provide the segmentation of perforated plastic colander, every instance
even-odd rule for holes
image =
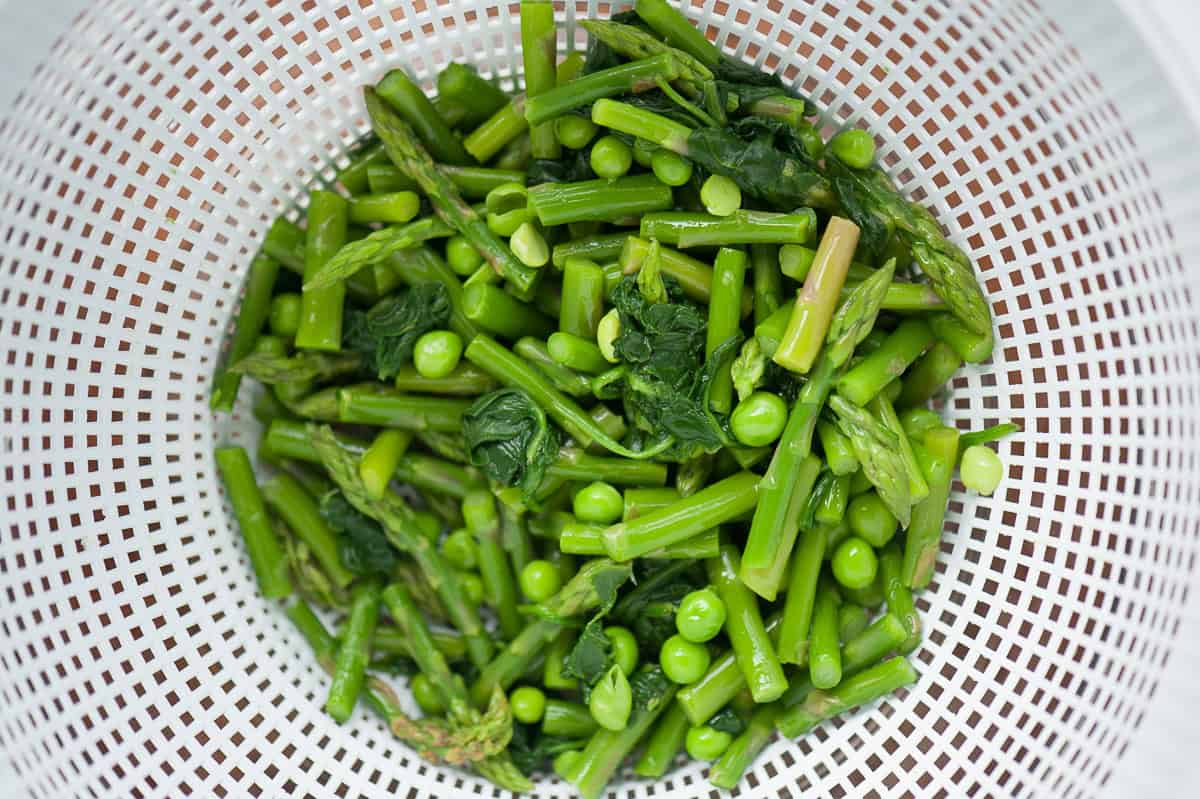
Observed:
[[[515,3],[341,0],[96,0],[49,51],[0,124],[0,757],[0,797],[496,796],[475,777],[425,764],[364,713],[340,728],[320,710],[326,679],[277,609],[261,600],[214,473],[213,444],[257,439],[248,413],[215,420],[206,407],[209,381],[248,263],[272,217],[300,201],[314,175],[329,179],[366,123],[356,88],[401,63],[426,82],[449,60],[466,60],[510,80],[520,69]],[[768,748],[740,788],[742,796],[1126,796],[1147,791],[1200,792],[1198,557],[1200,540],[1200,161],[1196,130],[1133,26],[1108,0],[694,2],[689,11],[728,52],[777,70],[827,107],[831,124],[851,121],[875,132],[884,164],[909,194],[927,203],[975,260],[992,302],[1001,341],[993,362],[958,375],[946,415],[964,429],[1015,418],[1027,432],[1001,445],[1009,475],[995,498],[955,494],[934,587],[920,596],[928,634],[917,656],[921,682],[878,707]],[[618,797],[715,797],[695,763],[656,783],[626,781]],[[3,26],[49,17],[55,4],[7,4]],[[567,40],[582,42],[572,20],[614,9],[595,1],[562,8]],[[544,781],[539,797],[569,796],[562,783]]]

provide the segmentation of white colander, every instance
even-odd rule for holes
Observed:
[[[212,467],[214,443],[258,437],[244,402],[230,420],[207,410],[208,385],[247,266],[272,217],[301,201],[314,175],[329,179],[366,123],[356,88],[403,64],[426,83],[449,60],[467,60],[508,80],[521,71],[516,4],[467,0],[94,0],[47,53],[0,123],[0,776],[0,797],[498,796],[474,776],[425,764],[364,712],[340,727],[321,710],[327,680],[277,608],[261,599]],[[693,0],[689,11],[727,51],[782,73],[829,109],[828,121],[869,127],[888,169],[908,193],[927,203],[975,260],[993,305],[1000,341],[992,364],[963,370],[945,413],[963,429],[1016,419],[1027,432],[1000,445],[1009,473],[996,497],[954,496],[935,585],[920,597],[928,634],[916,657],[921,682],[873,709],[768,748],[739,788],[742,796],[1129,796],[1151,791],[1200,794],[1200,598],[1200,315],[1200,134],[1129,20],[1108,0],[794,0]],[[628,781],[614,789],[619,797],[716,797],[696,763],[657,783]],[[53,0],[4,8],[5,42],[45,35],[38,23],[63,12]],[[572,20],[614,10],[593,0],[562,7],[566,42],[582,43]],[[570,796],[563,783],[545,780],[539,797]]]

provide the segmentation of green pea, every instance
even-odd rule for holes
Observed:
[[[611,645],[613,659],[625,675],[630,676],[638,664],[638,644],[632,633],[627,628],[616,626],[604,628],[604,633]]]
[[[839,583],[849,589],[857,590],[865,588],[873,582],[878,570],[878,561],[874,549],[864,540],[856,536],[851,536],[842,541],[838,546],[831,560],[831,568],[834,576]]]
[[[646,139],[640,138],[634,139],[633,152],[634,159],[642,168],[651,168],[654,154],[660,150],[657,144]]]
[[[612,731],[620,731],[626,727],[632,710],[632,694],[630,685],[623,671],[617,665],[613,665],[592,688],[589,698],[588,707],[593,719],[603,728]]]
[[[414,511],[414,519],[418,529],[424,537],[432,543],[436,542],[441,533],[442,525],[440,519],[433,513],[429,511]]]
[[[650,165],[655,176],[663,183],[668,186],[677,187],[687,184],[693,174],[693,165],[691,161],[671,151],[664,149],[659,149],[654,152],[651,158]]]
[[[546,705],[546,695],[536,687],[528,686],[523,686],[513,691],[509,699],[513,716],[517,721],[527,724],[535,724],[541,721]]]
[[[724,175],[711,175],[702,185],[700,195],[701,201],[709,213],[718,216],[729,216],[741,207],[742,199],[741,191],[736,182]]]
[[[612,135],[607,135],[602,137],[593,145],[590,156],[590,164],[596,175],[602,178],[611,179],[623,176],[630,170],[633,162],[633,149],[620,139]]]
[[[458,529],[447,535],[441,546],[442,555],[451,565],[463,570],[473,569],[477,565],[478,547],[473,535],[468,529]]]
[[[875,491],[869,491],[853,498],[847,506],[846,516],[850,529],[854,534],[874,547],[880,548],[886,545],[896,533],[898,522]]]
[[[834,136],[830,143],[830,147],[835,157],[848,166],[858,169],[865,169],[871,165],[875,156],[875,144],[871,135],[866,131],[855,129],[847,129]]]
[[[774,442],[781,434],[787,421],[788,411],[786,403],[777,395],[768,392],[756,391],[737,405],[730,418],[730,426],[736,438],[744,445],[754,447],[765,446]]]
[[[254,345],[253,353],[274,356],[286,356],[288,349],[288,344],[287,340],[275,335],[264,334],[259,336]]]
[[[463,235],[455,235],[446,241],[446,258],[449,265],[454,272],[461,276],[470,276],[483,264],[484,258]]]
[[[459,364],[464,348],[462,339],[456,332],[445,330],[435,330],[422,335],[414,344],[413,357],[415,369],[421,376],[432,379],[447,377]]]
[[[598,127],[588,118],[575,115],[566,115],[555,120],[555,134],[560,143],[565,147],[575,150],[583,149],[591,141],[598,131]]]
[[[459,571],[457,574],[460,588],[467,601],[472,605],[477,606],[482,603],[484,595],[484,588],[481,577],[477,573],[468,571]]]
[[[998,486],[1004,475],[1004,464],[995,451],[984,445],[973,445],[964,450],[960,466],[960,477],[965,487],[985,496],[990,496]]]
[[[711,660],[708,650],[704,645],[689,641],[678,634],[666,640],[660,650],[660,665],[668,678],[677,684],[688,685],[697,681],[707,672]]]
[[[525,265],[534,268],[540,268],[549,262],[551,254],[550,248],[542,234],[534,223],[530,221],[524,221],[512,234],[508,243],[514,255]]]
[[[578,762],[582,752],[578,750],[569,750],[561,753],[554,758],[553,763],[553,769],[556,774],[563,779],[567,779],[567,775],[574,771],[574,767]]]
[[[562,583],[558,568],[552,563],[546,560],[535,560],[526,564],[519,576],[519,581],[522,592],[528,600],[535,603],[544,601],[555,595],[560,590]]]
[[[272,299],[269,312],[269,328],[276,335],[291,338],[295,336],[299,328],[301,316],[301,295],[297,293],[282,293],[277,295]]]
[[[703,761],[715,761],[728,749],[733,739],[730,734],[707,725],[690,727],[685,738],[685,748],[689,756],[696,760]]]
[[[586,486],[576,493],[573,502],[574,515],[581,521],[603,524],[610,524],[619,520],[623,512],[623,498],[619,491],[608,483],[597,481]]]
[[[705,588],[687,594],[680,603],[675,619],[678,632],[686,640],[695,643],[704,643],[716,636],[721,630],[726,618],[726,608],[723,602],[712,588]]]
[[[440,716],[446,712],[446,707],[443,701],[441,693],[429,678],[424,674],[416,674],[410,682],[410,689],[418,706],[426,716]]]
[[[600,319],[597,329],[597,344],[604,358],[611,363],[618,363],[619,359],[615,352],[615,343],[621,332],[621,328],[619,311],[613,308]]]

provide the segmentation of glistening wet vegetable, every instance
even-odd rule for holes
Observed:
[[[935,412],[959,366],[986,361],[995,345],[989,308],[967,257],[923,208],[904,199],[875,161],[876,141],[867,130],[846,129],[825,143],[813,121],[819,109],[771,76],[727,57],[666,0],[642,0],[613,20],[586,20],[590,51],[558,60],[554,5],[540,0],[520,3],[524,92],[513,96],[466,65],[446,66],[433,99],[398,69],[362,93],[371,136],[335,184],[312,190],[302,224],[276,220],[252,264],[228,355],[212,385],[213,410],[234,410],[240,388],[261,392],[253,408],[266,427],[258,460],[274,472],[258,482],[245,449],[222,446],[214,456],[264,598],[280,600],[331,682],[324,707],[341,724],[368,708],[427,760],[470,769],[506,791],[529,792],[532,776],[552,769],[586,798],[599,797],[633,752],[638,775],[662,777],[680,753],[711,762],[712,784],[733,788],[777,729],[792,737],[918,679],[908,659],[923,635],[914,592],[932,584],[954,477],[981,494],[997,490],[1005,472],[996,443],[1018,429],[1009,423],[961,434]],[[405,668],[420,718],[408,716],[384,668]],[[311,608],[341,620],[334,636]]]

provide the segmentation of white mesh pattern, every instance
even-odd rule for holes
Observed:
[[[448,60],[468,60],[509,79],[520,72],[515,3],[458,2],[101,0],[50,51],[0,128],[0,631],[0,744],[19,778],[10,796],[437,796],[498,794],[475,777],[428,766],[363,713],[341,728],[320,710],[327,681],[280,612],[261,600],[214,475],[211,447],[227,437],[254,444],[257,432],[243,405],[231,421],[208,414],[208,384],[249,260],[272,217],[301,200],[314,174],[328,179],[365,126],[355,88],[404,63],[425,83]],[[767,749],[739,791],[748,796],[1100,796],[1134,750],[1196,747],[1194,674],[1200,659],[1194,639],[1200,522],[1199,166],[1192,129],[1121,16],[1104,2],[1070,12],[1071,2],[692,2],[691,15],[705,19],[727,50],[781,72],[829,108],[831,123],[851,120],[875,132],[884,162],[906,191],[928,203],[979,265],[1002,337],[992,364],[963,370],[946,413],[963,429],[1015,418],[1027,431],[1000,446],[1010,472],[996,498],[955,495],[935,585],[920,598],[928,633],[917,657],[922,681],[876,708]],[[629,780],[617,796],[715,797],[695,763],[654,784]],[[566,21],[613,9],[592,1],[563,8]],[[570,796],[561,783],[544,781],[539,797]]]

